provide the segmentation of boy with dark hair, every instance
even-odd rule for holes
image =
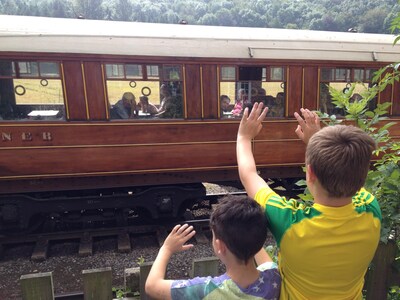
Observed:
[[[177,225],[167,237],[154,262],[146,282],[146,293],[151,297],[159,299],[278,299],[280,288],[280,276],[276,266],[263,248],[267,234],[267,224],[262,209],[254,200],[244,196],[237,196],[229,195],[221,200],[212,214],[210,221],[213,237],[212,243],[215,254],[226,265],[226,273],[217,277],[198,277],[187,280],[165,280],[164,278],[168,262],[172,254],[189,249],[194,245],[185,243],[193,237],[195,233],[192,226],[186,225]],[[255,267],[254,258],[259,266]]]
[[[318,116],[306,109],[301,109],[302,116],[294,113],[299,124],[295,131],[299,138],[307,144],[306,153],[306,181],[315,203],[309,208],[293,199],[288,200],[275,193],[257,173],[256,166],[252,151],[252,140],[259,133],[268,110],[261,104],[255,104],[251,113],[245,110],[239,129],[237,139],[237,156],[240,178],[249,196],[253,198],[264,208],[266,217],[279,249],[279,268],[282,276],[281,299],[361,299],[365,273],[378,245],[380,233],[381,214],[378,202],[363,186],[369,169],[372,152],[375,148],[375,141],[358,127],[339,125],[326,127],[321,130]]]

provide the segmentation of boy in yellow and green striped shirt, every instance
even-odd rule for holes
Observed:
[[[263,208],[271,230],[279,248],[279,267],[282,278],[280,299],[361,299],[365,273],[378,245],[380,233],[381,213],[376,198],[363,188],[369,168],[372,152],[375,147],[375,141],[359,128],[342,125],[331,126],[321,129],[319,119],[316,114],[306,109],[301,109],[302,117],[295,112],[299,125],[295,131],[301,140],[307,144],[306,155],[306,177],[307,185],[314,198],[314,204],[309,208],[293,199],[287,199],[276,194],[257,173],[251,146],[252,140],[259,132],[268,109],[261,104],[255,104],[251,113],[245,111],[239,128],[237,140],[237,155],[240,178],[249,196],[257,201]]]

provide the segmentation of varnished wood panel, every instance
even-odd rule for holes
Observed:
[[[300,164],[304,164],[305,152],[305,145],[302,141],[298,140],[291,140],[293,141],[256,142],[254,146],[254,155],[257,165],[279,165]]]
[[[288,97],[289,101],[288,105],[287,114],[289,117],[293,117],[293,113],[301,108],[302,101],[302,67],[300,66],[290,66],[289,68],[288,85]]]
[[[197,65],[191,65],[189,64],[185,66],[186,96],[187,102],[187,119],[202,119],[202,104],[201,97],[200,74],[200,65],[196,64]]]
[[[19,149],[2,153],[2,157],[6,162],[0,170],[0,177],[50,175],[63,176],[80,175],[87,176],[91,174],[109,174],[121,172],[140,172],[147,171],[180,170],[185,169],[189,170],[235,166],[236,162],[235,150],[236,146],[235,142],[221,144],[217,143],[177,145],[123,146],[119,146],[98,148],[94,147],[90,148],[44,149]]]
[[[204,118],[207,119],[218,119],[218,103],[219,99],[218,90],[217,69],[215,65],[202,65],[202,80],[203,96]]]
[[[395,81],[393,88],[393,95],[392,114],[398,116],[400,115],[400,83],[397,81]]]
[[[84,87],[82,70],[81,66],[81,62],[77,61],[67,61],[63,63],[64,69],[64,74],[67,99],[68,103],[69,117],[70,120],[87,120],[87,108],[85,98],[85,91]]]
[[[83,123],[75,124],[64,124],[48,126],[0,126],[0,151],[5,148],[26,147],[51,147],[92,146],[97,147],[117,145],[166,144],[202,143],[209,142],[223,142],[236,141],[237,132],[240,120],[232,122],[200,122],[173,124],[159,124],[155,123],[149,124],[123,124],[117,125],[108,123],[92,124]],[[294,132],[298,122],[294,120],[288,120],[286,121],[269,121],[265,122],[262,130],[255,140],[280,140],[297,139],[297,135]],[[29,140],[21,138],[25,135],[29,135],[32,138]],[[7,140],[8,136],[12,140]]]
[[[85,62],[84,64],[85,80],[87,95],[89,114],[90,120],[102,120],[106,119],[106,108],[107,110],[105,99],[104,85],[101,66],[101,62]]]
[[[318,81],[318,67],[312,66],[314,67],[305,67],[304,70],[304,80],[303,87],[304,87],[303,94],[304,98],[303,101],[303,107],[306,108],[313,110],[317,109],[318,89],[318,84],[316,84]]]
[[[93,125],[85,124],[63,124],[63,126],[50,126],[20,127],[0,126],[0,150],[5,147],[65,146],[66,147],[79,145],[83,146],[87,145],[104,146],[120,144],[150,144],[193,143],[216,141],[232,141],[236,140],[236,135],[239,124],[239,121],[232,123],[203,123],[159,124],[155,123],[151,124],[124,124],[126,125],[102,124]],[[32,138],[29,140],[21,138],[24,135],[28,135]],[[50,139],[46,138],[50,135]],[[11,137],[11,140],[6,138]]]

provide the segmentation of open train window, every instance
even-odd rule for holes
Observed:
[[[0,120],[10,121],[65,120],[64,111],[64,99],[63,86],[60,71],[60,63],[52,61],[23,61],[1,60],[0,65]]]
[[[239,81],[261,81],[262,79],[263,67],[256,66],[246,67],[239,67]]]
[[[285,94],[286,80],[286,76],[285,67],[281,66],[220,66],[220,90],[219,109],[221,118],[228,118],[241,117],[243,108],[247,106],[251,108],[255,102],[262,102],[269,107],[269,117],[284,117],[285,113],[285,104],[286,98]]]
[[[168,119],[183,118],[182,75],[182,65],[152,65],[128,63],[118,63],[116,64],[105,64],[107,92],[110,108],[109,113],[110,119],[130,119],[135,120],[142,119]]]

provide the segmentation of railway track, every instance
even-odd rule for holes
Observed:
[[[32,261],[40,262],[46,260],[48,256],[50,246],[55,243],[72,242],[79,244],[77,255],[82,257],[93,255],[93,245],[95,241],[108,238],[115,239],[117,245],[116,250],[120,253],[127,253],[131,251],[131,245],[135,243],[136,236],[145,235],[152,236],[159,247],[162,244],[172,227],[178,223],[189,223],[195,227],[196,233],[195,237],[196,243],[208,243],[210,235],[208,224],[209,222],[209,217],[213,204],[217,203],[218,199],[226,195],[226,193],[220,193],[218,194],[208,194],[202,203],[196,206],[193,211],[186,211],[182,219],[145,225],[135,225],[111,227],[95,226],[96,224],[90,224],[91,228],[57,231],[53,226],[46,226],[43,231],[21,235],[13,236],[0,236],[0,260],[2,257],[3,251],[22,244],[29,244],[33,246],[32,253],[30,257]],[[234,192],[229,194],[241,195],[245,194],[245,192]],[[49,227],[54,230],[47,231]]]

